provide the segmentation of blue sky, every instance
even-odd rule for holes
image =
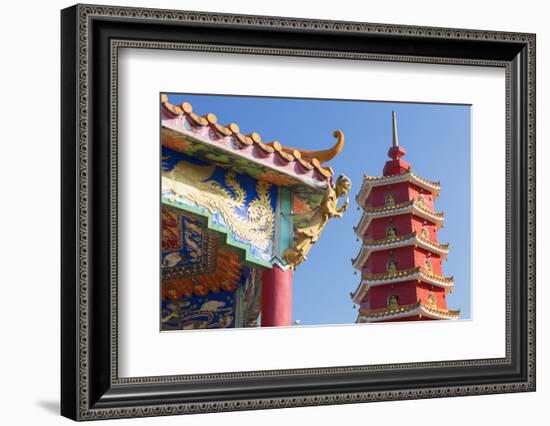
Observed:
[[[352,268],[350,259],[356,256],[361,246],[353,231],[360,219],[362,211],[358,210],[354,198],[360,188],[364,174],[381,175],[392,139],[391,112],[396,110],[400,145],[408,151],[405,158],[412,166],[414,172],[427,179],[441,182],[441,192],[436,204],[436,210],[445,212],[445,223],[439,234],[440,241],[451,243],[448,259],[443,265],[444,275],[455,277],[455,289],[448,299],[449,309],[461,309],[461,319],[471,319],[470,282],[471,203],[470,198],[470,105],[429,104],[307,99],[201,95],[170,95],[169,100],[175,104],[190,102],[196,114],[214,113],[222,124],[236,122],[244,134],[255,131],[266,141],[278,140],[284,145],[307,149],[321,149],[331,146],[335,141],[331,134],[337,129],[343,130],[346,139],[344,148],[339,155],[328,163],[337,174],[345,174],[351,179],[350,206],[342,219],[335,219],[330,222],[308,256],[308,260],[297,268],[294,274],[293,320],[300,320],[303,325],[354,323],[358,314],[349,296],[357,287],[361,277]]]

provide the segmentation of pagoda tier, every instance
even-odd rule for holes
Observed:
[[[415,174],[410,170],[403,173],[391,176],[371,176],[365,175],[363,184],[357,196],[357,201],[360,205],[364,205],[372,189],[379,186],[385,186],[389,184],[395,184],[403,182],[409,182],[416,186],[432,193],[436,197],[438,196],[440,188],[440,182],[433,182],[420,177]]]
[[[352,300],[359,305],[366,294],[371,287],[382,286],[387,284],[408,283],[415,285],[422,283],[431,286],[435,286],[444,289],[447,293],[454,287],[454,277],[444,277],[432,274],[422,270],[420,267],[417,267],[392,273],[372,274],[364,274],[359,285],[354,293],[352,293]]]
[[[357,258],[353,260],[353,267],[359,270],[362,270],[370,255],[375,252],[391,249],[396,249],[402,247],[411,246],[420,247],[431,252],[435,255],[439,255],[445,258],[449,250],[449,245],[434,242],[417,234],[417,232],[413,232],[402,236],[388,237],[378,240],[367,240],[365,241]]]
[[[449,252],[449,246],[438,241],[438,231],[443,226],[444,214],[435,212],[434,204],[440,190],[440,182],[432,182],[413,173],[411,165],[402,159],[406,151],[399,145],[395,112],[392,116],[393,132],[393,143],[388,152],[390,159],[386,163],[381,177],[365,176],[362,186],[356,198],[358,205],[365,210],[355,232],[364,244],[356,258],[352,260],[353,267],[361,272],[361,282],[351,296],[353,301],[360,306],[358,322],[398,321],[428,319],[458,319],[459,311],[447,310],[446,297],[454,285],[454,279],[443,275],[442,264]]]
[[[431,222],[438,228],[442,227],[444,218],[444,213],[436,213],[425,207],[425,204],[414,200],[410,200],[401,203],[389,206],[385,205],[378,207],[368,207],[364,208],[364,212],[358,225],[355,229],[356,234],[361,238],[364,238],[366,232],[372,220],[383,218],[393,218],[399,215],[413,215],[418,219]],[[404,220],[408,220],[408,217]]]

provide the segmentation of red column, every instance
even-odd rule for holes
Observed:
[[[274,265],[272,269],[264,271],[262,277],[262,298],[261,327],[274,326],[290,326],[292,318],[292,269],[282,270],[278,265]]]

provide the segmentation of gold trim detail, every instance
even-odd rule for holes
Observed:
[[[413,200],[408,201],[404,202],[398,204],[381,206],[379,207],[370,207],[363,209],[367,215],[375,215],[381,213],[389,212],[398,210],[413,206],[417,208],[421,211],[439,220],[443,220],[445,214],[436,212],[430,210],[424,206],[420,202]]]
[[[452,277],[445,277],[424,271],[419,267],[414,267],[416,268],[411,268],[397,271],[393,273],[383,272],[385,273],[369,274],[362,274],[362,281],[377,281],[392,280],[412,276],[418,273],[422,274],[431,279],[444,283],[452,283],[455,279]]]
[[[331,147],[327,149],[314,151],[310,150],[303,150],[298,148],[286,147],[282,147],[281,149],[286,152],[290,154],[294,155],[298,153],[300,159],[306,161],[312,161],[315,159],[320,163],[324,163],[329,161],[336,157],[344,147],[345,139],[343,132],[339,130],[333,131],[333,136],[337,139],[336,143]]]
[[[442,317],[448,319],[458,319],[461,310],[451,310],[438,308],[427,305],[418,300],[416,303],[394,307],[387,307],[376,309],[361,308],[359,311],[360,316],[368,318],[378,319],[379,318],[386,318],[392,316],[400,315],[409,312],[415,315],[422,315],[422,311],[424,311],[435,316]]]
[[[441,251],[448,251],[449,247],[449,244],[444,244],[432,241],[423,237],[415,232],[400,236],[390,237],[378,240],[364,240],[364,247],[374,247],[411,240],[416,239],[421,242],[435,247]]]
[[[431,181],[419,176],[410,170],[406,172],[399,174],[395,174],[387,176],[372,176],[364,175],[364,181],[371,182],[375,182],[386,183],[383,181],[402,176],[406,176],[408,175],[421,182],[431,187],[435,190],[440,190],[440,181]]]

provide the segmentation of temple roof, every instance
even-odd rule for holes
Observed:
[[[188,153],[194,149],[196,143],[210,149],[190,153],[197,156],[228,155],[238,159],[243,169],[254,178],[266,180],[276,185],[291,186],[303,184],[316,189],[326,187],[333,175],[333,169],[322,164],[336,157],[344,145],[344,134],[337,129],[332,135],[338,140],[333,146],[327,149],[314,151],[284,146],[279,141],[263,142],[259,133],[242,134],[237,124],[220,125],[215,115],[211,113],[200,116],[194,113],[191,104],[172,105],[168,100],[168,96],[163,94],[161,100],[162,144],[177,151]],[[247,163],[253,167],[246,167]]]
[[[421,217],[437,225],[442,225],[444,217],[444,213],[439,213],[431,211],[415,200],[412,200],[401,203],[392,205],[365,209],[359,223],[355,229],[356,235],[362,239],[372,219],[386,217],[395,216],[403,214],[412,213],[419,217]]]
[[[403,173],[387,176],[373,176],[365,175],[360,191],[357,195],[356,200],[360,205],[364,205],[373,187],[388,185],[403,182],[409,182],[431,193],[435,196],[439,195],[440,186],[440,182],[436,182],[430,181],[419,176],[410,170]]]
[[[363,245],[357,257],[352,261],[354,268],[361,270],[371,252],[407,246],[414,244],[439,255],[445,257],[449,250],[449,245],[436,242],[423,238],[415,232],[409,234],[400,236],[389,237],[379,240],[366,240]]]
[[[385,321],[393,319],[402,318],[419,315],[429,318],[436,319],[456,320],[459,318],[460,310],[453,310],[443,309],[427,305],[419,301],[416,302],[416,303],[394,307],[389,307],[378,309],[360,309],[360,315],[357,322],[366,322]]]

